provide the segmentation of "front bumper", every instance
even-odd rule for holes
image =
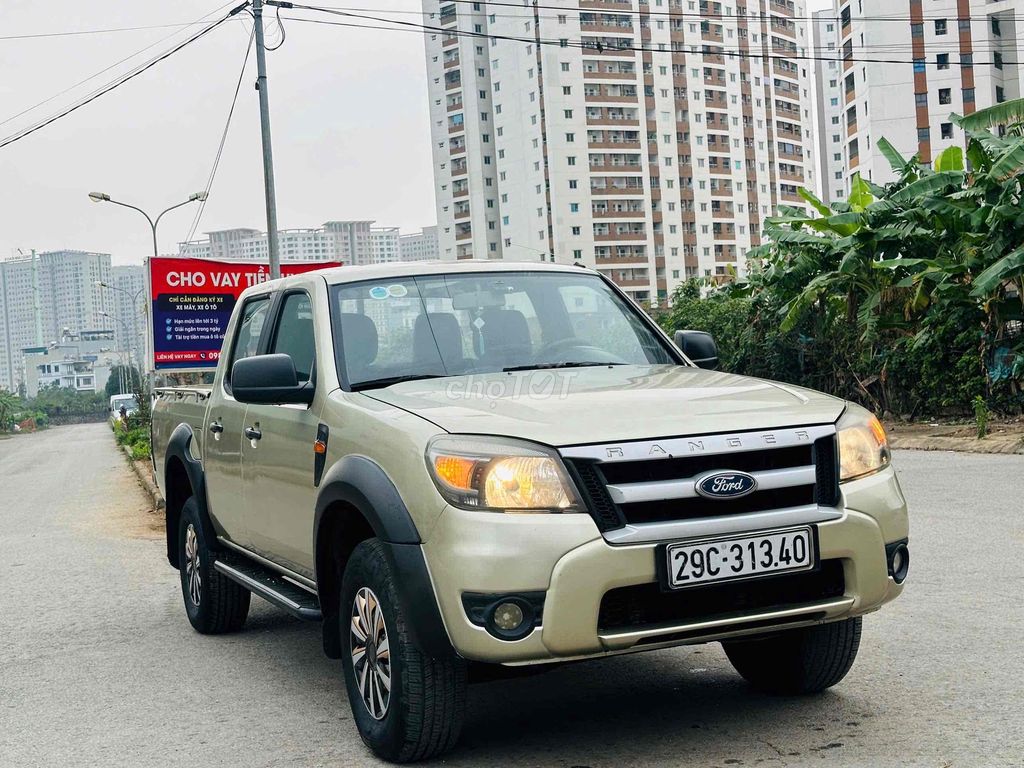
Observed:
[[[817,524],[820,560],[840,560],[846,586],[842,595],[796,604],[775,604],[769,609],[691,618],[681,622],[602,630],[598,625],[602,599],[608,590],[656,582],[656,542],[616,547],[605,541],[588,515],[514,516],[446,508],[423,548],[446,629],[456,651],[466,658],[488,662],[512,664],[548,662],[735,637],[847,618],[870,612],[898,596],[903,589],[888,574],[885,544],[908,537],[907,510],[895,473],[891,467],[875,475],[843,485],[840,518]],[[463,592],[486,593],[545,592],[542,623],[519,641],[500,640],[469,620],[462,603]]]

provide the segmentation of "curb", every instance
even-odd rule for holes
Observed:
[[[945,451],[986,454],[1017,455],[1024,454],[1024,445],[1019,438],[1002,438],[995,436],[981,439],[935,435],[931,436],[902,436],[889,434],[889,444],[892,449],[904,450]]]
[[[130,467],[138,479],[140,485],[145,492],[151,497],[154,509],[162,509],[164,506],[164,500],[149,473],[141,469],[138,465],[132,458],[132,453],[130,448],[126,446],[122,446]]]

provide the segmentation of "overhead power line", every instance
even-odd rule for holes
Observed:
[[[20,111],[0,121],[0,127],[62,96],[107,72],[172,38],[179,34],[181,29],[169,35],[165,36],[117,61],[37,103]],[[214,14],[231,5],[234,0],[230,1],[205,14],[194,22],[189,23],[186,27],[198,25]]]
[[[0,36],[0,41],[66,37],[95,35],[100,34],[159,29],[188,27],[193,25],[197,22],[178,23],[99,29],[81,30],[10,35]]]
[[[212,188],[224,149],[246,69],[255,36],[255,28],[250,34],[238,79],[234,91],[224,127],[205,189],[206,196],[201,199],[185,242],[192,239],[200,224],[210,192]]]
[[[334,8],[293,3],[286,3],[283,7],[316,12],[391,25],[419,30],[424,33],[445,34],[460,37],[532,44],[587,51],[599,54],[606,51],[626,51],[665,54],[698,55],[719,55],[730,58],[743,58],[763,60],[832,61],[858,63],[903,64],[920,64],[928,61],[921,60],[880,57],[870,58],[844,56],[840,49],[829,55],[818,55],[795,52],[769,52],[764,46],[751,45],[747,51],[738,48],[728,49],[724,45],[703,41],[698,45],[709,50],[664,49],[631,45],[604,45],[599,42],[595,44],[585,40],[557,39],[497,34],[455,29],[372,15],[338,10]],[[1011,66],[1014,62],[977,61],[963,62],[951,58],[948,64],[960,66]],[[268,0],[268,4],[278,5],[274,0]]]
[[[128,82],[211,32],[247,6],[249,2],[245,2],[230,11],[219,19],[209,24],[201,30],[145,64],[122,76],[62,111],[31,126],[13,134],[0,141],[0,149],[18,141],[74,112]]]

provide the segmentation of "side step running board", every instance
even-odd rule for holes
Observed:
[[[302,620],[311,621],[322,621],[322,614],[317,596],[268,569],[243,557],[223,553],[213,562],[216,570],[270,603],[291,613]]]

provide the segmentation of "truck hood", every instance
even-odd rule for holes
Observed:
[[[753,378],[677,365],[638,366],[632,365],[469,375],[407,382],[362,393],[373,398],[421,416],[448,432],[509,436],[559,446],[777,428],[835,422],[844,410],[844,401],[814,391]]]

